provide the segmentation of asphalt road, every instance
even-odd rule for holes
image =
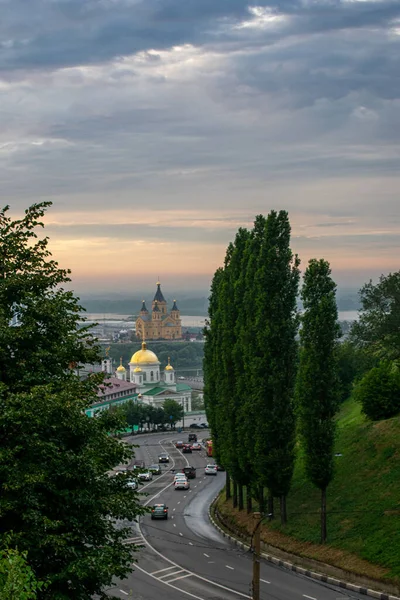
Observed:
[[[131,543],[143,545],[138,554],[134,572],[124,580],[116,582],[110,593],[120,598],[132,598],[136,600],[187,600],[191,598],[199,600],[239,600],[243,598],[251,599],[252,559],[250,553],[239,549],[217,532],[208,520],[208,505],[225,483],[225,473],[219,472],[217,476],[204,476],[204,467],[208,460],[204,451],[184,454],[174,447],[173,441],[179,439],[187,440],[187,434],[163,434],[140,437],[140,447],[136,449],[136,458],[144,460],[147,465],[158,462],[159,451],[168,451],[172,462],[162,467],[163,473],[141,488],[144,503],[165,502],[169,508],[169,520],[153,520],[146,514],[133,528]],[[262,561],[261,566],[261,600],[335,600],[366,599],[362,595],[318,582]],[[196,467],[197,478],[190,480],[191,488],[187,491],[175,491],[172,485],[173,469],[178,470],[188,464]]]

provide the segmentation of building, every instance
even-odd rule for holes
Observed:
[[[107,378],[104,385],[100,386],[98,393],[98,401],[85,411],[88,416],[94,416],[96,412],[108,409],[112,406],[119,405],[130,400],[140,402],[157,408],[162,407],[165,400],[170,399],[175,401],[183,407],[185,413],[191,412],[192,388],[187,384],[176,381],[175,371],[169,360],[165,368],[161,371],[161,364],[155,353],[147,349],[147,344],[143,341],[141,349],[133,354],[129,363],[129,371],[124,367],[121,359],[120,364],[113,375]],[[102,361],[102,368],[105,372],[110,373],[111,359],[107,358]]]
[[[154,340],[163,339],[167,340],[182,339],[182,332],[180,312],[174,299],[172,308],[170,312],[167,311],[167,303],[162,293],[160,282],[157,282],[157,289],[152,302],[151,315],[146,306],[145,300],[143,300],[141,309],[138,317],[136,321],[136,335],[139,339],[146,340]]]

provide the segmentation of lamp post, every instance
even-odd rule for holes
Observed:
[[[150,417],[148,416],[146,416],[147,428],[149,431],[149,425]]]
[[[182,424],[182,428],[184,432],[185,426],[185,398],[183,398],[182,406],[183,408]]]

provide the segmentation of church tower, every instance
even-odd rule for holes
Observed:
[[[156,303],[160,312],[162,316],[166,315],[167,313],[167,303],[162,293],[160,281],[158,281],[157,284],[157,288],[152,304],[152,308],[154,311],[154,307]]]

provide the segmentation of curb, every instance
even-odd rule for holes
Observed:
[[[380,592],[337,579],[333,577],[312,571],[283,560],[277,558],[267,553],[261,552],[261,557],[271,563],[275,565],[300,574],[313,579],[368,596],[381,600],[400,600],[399,596],[395,596],[382,592]],[[250,546],[225,532],[217,523],[211,513],[212,508],[218,497],[217,495],[212,501],[209,507],[208,512],[209,518],[212,524],[223,536],[231,541],[236,545],[245,550],[250,550]]]

